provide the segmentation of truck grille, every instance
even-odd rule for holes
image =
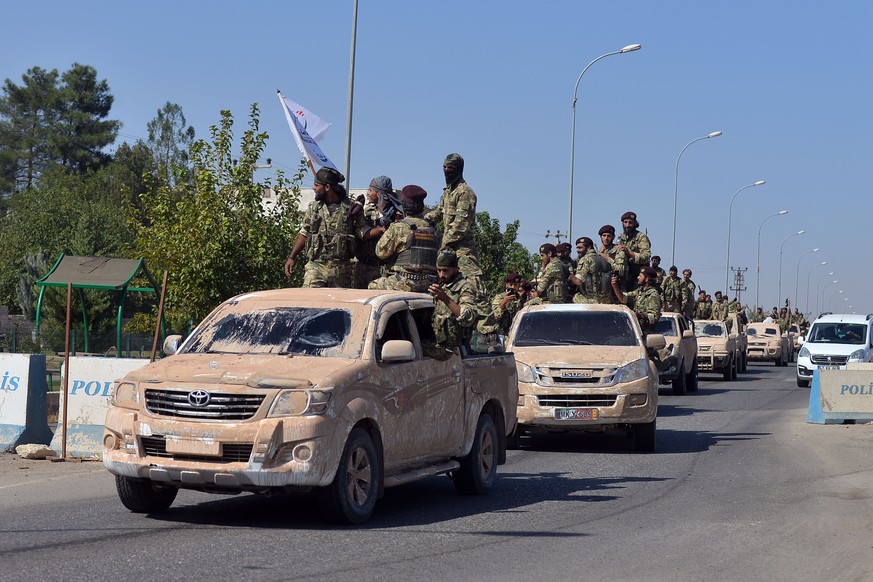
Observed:
[[[182,418],[200,418],[216,420],[247,420],[254,416],[264,399],[264,394],[229,394],[213,392],[209,394],[209,400],[207,404],[200,406],[196,406],[189,401],[190,391],[158,390],[145,390],[145,397],[146,410],[156,415]]]
[[[224,443],[222,446],[222,457],[201,455],[181,454],[176,454],[168,452],[166,448],[166,438],[162,435],[155,435],[150,437],[140,437],[143,452],[147,456],[151,456],[169,458],[176,460],[201,461],[228,463],[233,462],[248,462],[254,445],[246,443]]]
[[[569,387],[574,385],[587,387],[602,386],[608,386],[614,383],[617,368],[602,368],[598,367],[582,368],[575,368],[553,367],[544,366],[535,369],[543,385],[562,385]]]
[[[830,356],[824,355],[811,355],[810,358],[811,363],[818,365],[845,365],[848,360],[848,356],[844,356],[834,355]]]
[[[569,394],[567,395],[543,395],[537,397],[539,405],[545,407],[590,407],[594,406],[605,407],[610,407],[615,405],[617,400],[617,395],[577,395]]]

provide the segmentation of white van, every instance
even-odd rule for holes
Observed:
[[[873,315],[841,314],[824,314],[814,321],[806,336],[801,338],[802,346],[797,357],[797,385],[801,387],[809,386],[815,369],[845,369],[848,362],[873,362]]]

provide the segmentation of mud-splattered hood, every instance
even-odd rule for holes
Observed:
[[[536,366],[548,366],[552,367],[565,365],[578,366],[609,366],[620,367],[646,356],[641,346],[541,346],[539,347],[516,347],[512,349],[517,361]]]
[[[178,382],[204,384],[245,385],[253,387],[301,388],[319,384],[322,380],[356,364],[358,360],[349,359],[300,356],[215,354],[214,354],[178,354],[164,359],[128,374],[124,380],[149,383]]]

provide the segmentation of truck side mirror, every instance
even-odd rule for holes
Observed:
[[[180,344],[182,339],[182,335],[171,335],[166,337],[163,346],[163,352],[167,355],[173,355],[177,353]]]
[[[650,349],[657,350],[663,350],[666,346],[666,340],[663,334],[649,334],[646,338],[646,347]]]
[[[683,331],[682,336],[683,339],[689,339],[694,337],[694,332],[688,329]]]
[[[381,361],[386,362],[402,362],[415,360],[416,355],[414,346],[412,342],[405,340],[389,340],[383,345],[381,355]]]

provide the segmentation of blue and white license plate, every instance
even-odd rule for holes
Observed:
[[[597,420],[598,416],[598,410],[595,408],[556,408],[554,413],[557,420]]]

